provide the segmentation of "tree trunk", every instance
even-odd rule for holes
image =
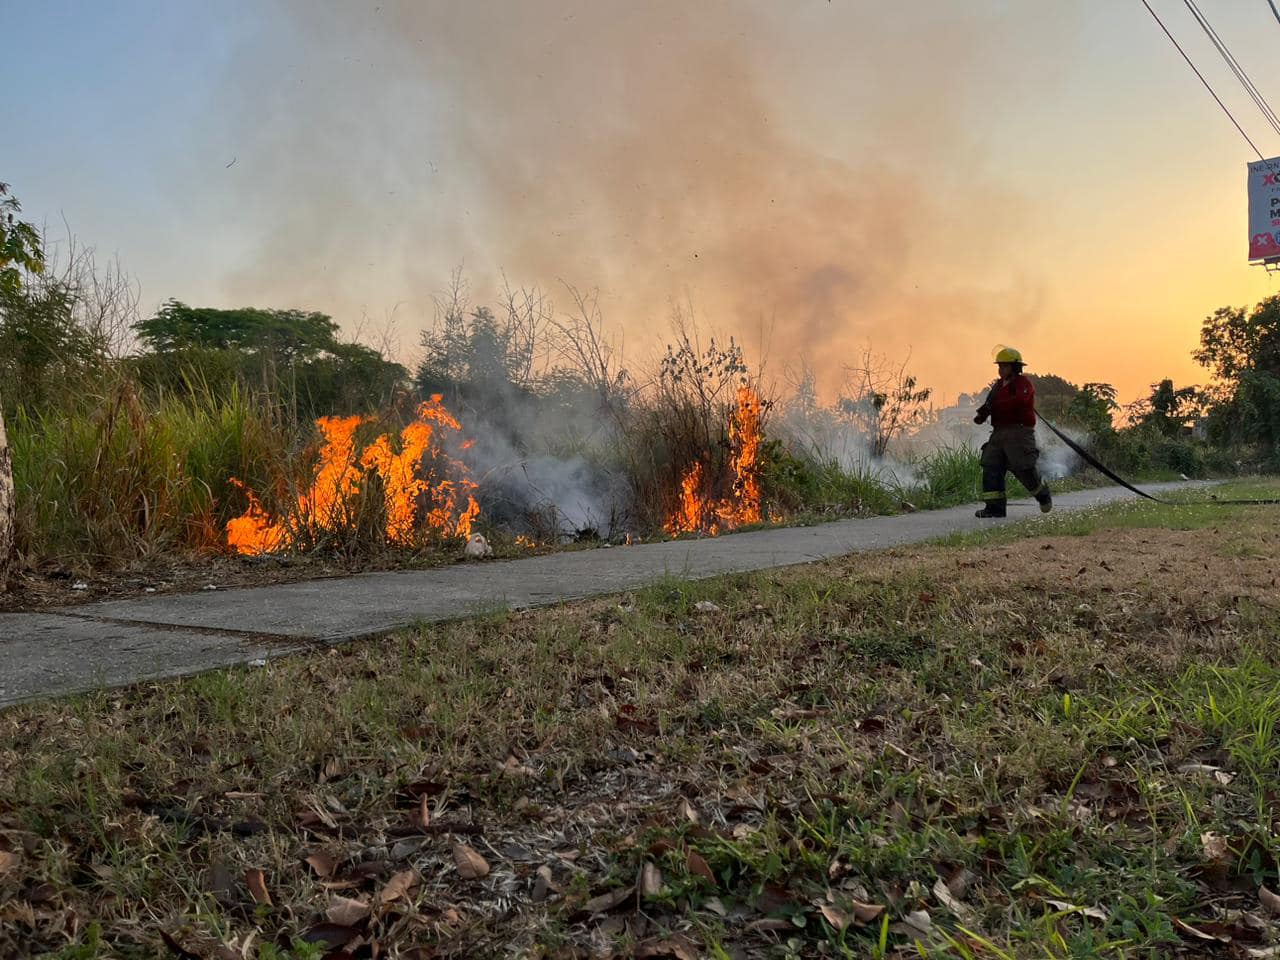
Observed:
[[[15,564],[16,545],[15,530],[15,515],[16,501],[11,456],[5,428],[2,408],[0,408],[0,593],[5,592],[8,588]]]

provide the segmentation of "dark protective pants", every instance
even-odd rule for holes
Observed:
[[[1042,480],[1037,468],[1039,452],[1036,445],[1034,428],[1025,426],[995,428],[981,450],[980,462],[982,467],[982,498],[990,515],[1004,516],[1007,508],[1006,487],[1006,472],[1012,472],[1023,485],[1043,505],[1050,497],[1049,487]]]

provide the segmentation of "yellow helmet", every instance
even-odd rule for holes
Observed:
[[[995,354],[995,363],[1013,363],[1022,364],[1024,361],[1021,353],[1017,349],[1006,346],[1001,346]]]

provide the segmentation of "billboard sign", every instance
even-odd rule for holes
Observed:
[[[1249,261],[1258,261],[1280,259],[1280,157],[1248,163],[1248,193]]]

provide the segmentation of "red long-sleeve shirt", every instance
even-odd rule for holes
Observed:
[[[1025,375],[1018,374],[1006,381],[999,381],[994,385],[981,409],[990,415],[993,428],[1020,426],[1034,427],[1036,423],[1035,406],[1035,392],[1033,384]]]

